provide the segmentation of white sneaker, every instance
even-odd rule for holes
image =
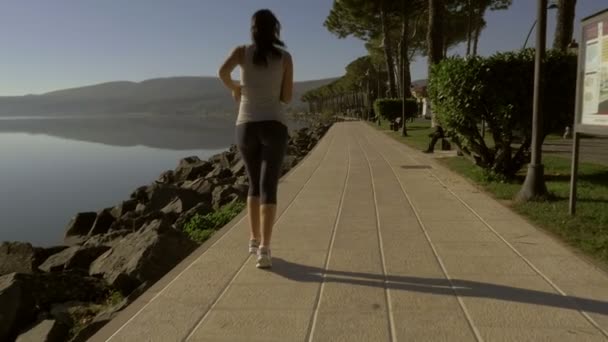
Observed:
[[[258,249],[256,268],[268,268],[272,267],[272,262],[270,249],[267,247],[262,247]]]
[[[252,239],[253,240],[249,240],[249,253],[252,254],[256,254],[258,253],[259,245],[260,244],[259,241]]]

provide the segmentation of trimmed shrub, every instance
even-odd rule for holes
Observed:
[[[534,68],[534,48],[523,51],[497,54],[487,58],[476,57],[467,59],[459,58],[448,58],[432,68],[429,95],[433,104],[433,111],[446,132],[463,152],[473,156],[478,165],[495,174],[511,178],[529,161],[530,155],[533,102]],[[542,139],[551,132],[557,132],[572,124],[574,119],[574,110],[577,60],[574,54],[555,51],[548,51],[545,63],[543,112],[544,116]],[[493,144],[485,141],[479,126],[485,121]]]
[[[376,114],[388,120],[392,121],[398,118],[402,118],[402,99],[397,99],[383,98],[374,101],[374,110]],[[406,120],[415,117],[418,111],[418,105],[416,100],[412,98],[407,98],[405,104],[405,108]]]

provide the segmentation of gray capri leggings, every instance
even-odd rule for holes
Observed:
[[[262,121],[258,122],[251,122],[240,124],[236,126],[236,139],[238,149],[244,161],[249,181],[249,190],[248,195],[252,197],[260,197],[261,204],[276,204],[277,200],[277,190],[279,177],[281,176],[282,164],[287,147],[288,137],[288,130],[285,125],[277,121]]]

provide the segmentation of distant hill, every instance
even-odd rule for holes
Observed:
[[[146,80],[141,82],[117,81],[82,87],[60,90],[38,95],[33,95],[6,97],[0,97],[0,116],[51,115],[74,115],[138,113],[167,114],[196,114],[216,116],[221,116],[236,112],[236,106],[229,93],[223,86],[218,78],[212,77],[171,77]],[[300,101],[301,95],[308,90],[321,86],[335,80],[335,78],[319,80],[296,82],[294,86],[294,100],[287,110],[296,111],[305,110],[305,104]]]

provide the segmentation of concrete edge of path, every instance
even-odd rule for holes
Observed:
[[[157,281],[125,308],[93,335],[88,341],[106,341],[117,331],[123,326],[144,307],[153,300],[156,295],[164,289],[187,268],[198,259],[220,239],[234,228],[240,222],[247,216],[247,209],[245,208],[227,224],[218,230],[206,241],[202,244],[193,252]],[[299,163],[288,171],[279,181],[280,184],[300,167],[318,147],[329,132],[329,129],[324,135]]]

